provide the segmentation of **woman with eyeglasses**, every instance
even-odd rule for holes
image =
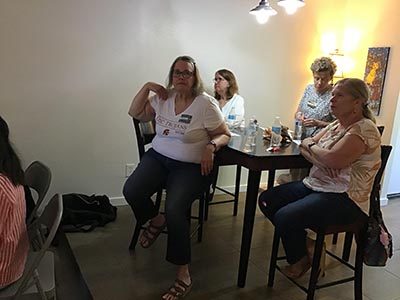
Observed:
[[[134,98],[129,111],[129,115],[141,121],[156,120],[156,135],[152,142],[152,148],[146,152],[135,170],[125,183],[123,191],[126,200],[131,206],[138,223],[143,224],[149,222],[147,228],[140,236],[139,242],[142,247],[147,248],[151,246],[166,226],[168,231],[167,251],[166,260],[177,266],[176,278],[173,284],[161,298],[168,300],[174,300],[184,298],[192,287],[192,280],[189,270],[189,265],[191,258],[190,227],[187,218],[187,213],[196,197],[204,192],[209,183],[209,175],[213,167],[214,154],[218,149],[227,144],[230,138],[230,133],[217,104],[212,97],[204,93],[203,85],[196,62],[190,56],[180,56],[175,59],[170,68],[166,87],[158,83],[148,82],[139,91]],[[164,187],[166,190],[165,215],[159,214],[150,197]]]
[[[16,281],[22,276],[26,262],[29,246],[28,238],[25,220],[26,214],[26,207],[24,195],[24,173],[19,159],[13,148],[9,139],[9,129],[7,124],[4,119],[0,116],[0,289],[4,288]]]
[[[245,110],[244,107],[244,101],[243,97],[238,94],[239,91],[237,82],[235,77],[233,73],[226,69],[220,69],[215,73],[214,82],[214,96],[218,101],[223,115],[225,120],[230,127],[236,127],[241,124],[244,119]]]
[[[329,109],[329,102],[333,88],[331,84],[332,80],[337,68],[335,63],[330,57],[319,57],[314,60],[310,67],[313,77],[314,84],[307,84],[295,115],[295,118],[302,121],[302,134],[301,139],[303,139],[314,136],[323,129],[326,125],[335,120]],[[281,184],[292,181],[303,179],[308,173],[308,169],[292,169],[289,174],[283,174],[278,177],[277,182]]]

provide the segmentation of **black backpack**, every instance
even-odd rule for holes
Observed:
[[[109,198],[105,195],[100,196],[98,195],[92,195],[90,196],[82,194],[72,193],[63,195],[63,214],[61,224],[65,232],[85,231],[84,232],[92,231],[96,226],[104,226],[108,223],[115,220],[117,215],[117,208],[110,203]]]

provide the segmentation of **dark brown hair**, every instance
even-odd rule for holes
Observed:
[[[15,186],[24,184],[24,171],[22,170],[20,161],[9,140],[9,129],[7,124],[5,120],[0,116],[0,173],[8,177],[9,179]]]

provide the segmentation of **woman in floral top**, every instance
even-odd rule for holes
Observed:
[[[337,67],[334,61],[328,57],[321,57],[314,60],[309,69],[312,71],[314,83],[307,86],[302,97],[294,118],[302,120],[302,139],[316,135],[324,127],[334,120],[334,118],[329,109],[329,102],[331,97],[332,89],[331,82],[336,71]],[[281,184],[292,181],[303,179],[308,173],[308,169],[292,169],[289,174],[283,174],[278,177],[278,183]]]
[[[302,138],[304,138],[316,135],[321,129],[334,120],[334,119],[329,110],[329,101],[331,97],[332,88],[331,83],[332,79],[337,67],[333,60],[328,57],[322,57],[314,60],[310,68],[313,74],[314,83],[307,86],[298,107],[296,114],[300,113],[303,117],[303,133]]]
[[[357,219],[367,218],[369,198],[375,176],[381,164],[380,155],[380,134],[375,124],[375,120],[368,107],[369,90],[366,84],[361,79],[348,78],[338,82],[334,87],[330,101],[330,108],[337,120],[322,130],[316,136],[305,139],[300,146],[302,155],[313,164],[310,175],[303,180],[287,183],[268,190],[261,194],[259,200],[260,209],[275,226],[281,237],[289,265],[283,270],[286,275],[292,278],[297,278],[304,274],[310,267],[310,259],[311,253],[307,253],[305,228],[335,225],[344,225],[352,223]]]

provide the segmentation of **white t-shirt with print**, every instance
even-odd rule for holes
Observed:
[[[215,99],[204,93],[196,97],[188,108],[177,116],[175,113],[175,99],[176,93],[172,93],[167,100],[162,100],[156,95],[150,99],[150,103],[155,111],[156,131],[156,135],[152,142],[152,148],[159,153],[173,159],[184,162],[201,163],[201,157],[205,147],[210,140],[208,132],[214,130],[220,126],[224,121],[222,114]]]

